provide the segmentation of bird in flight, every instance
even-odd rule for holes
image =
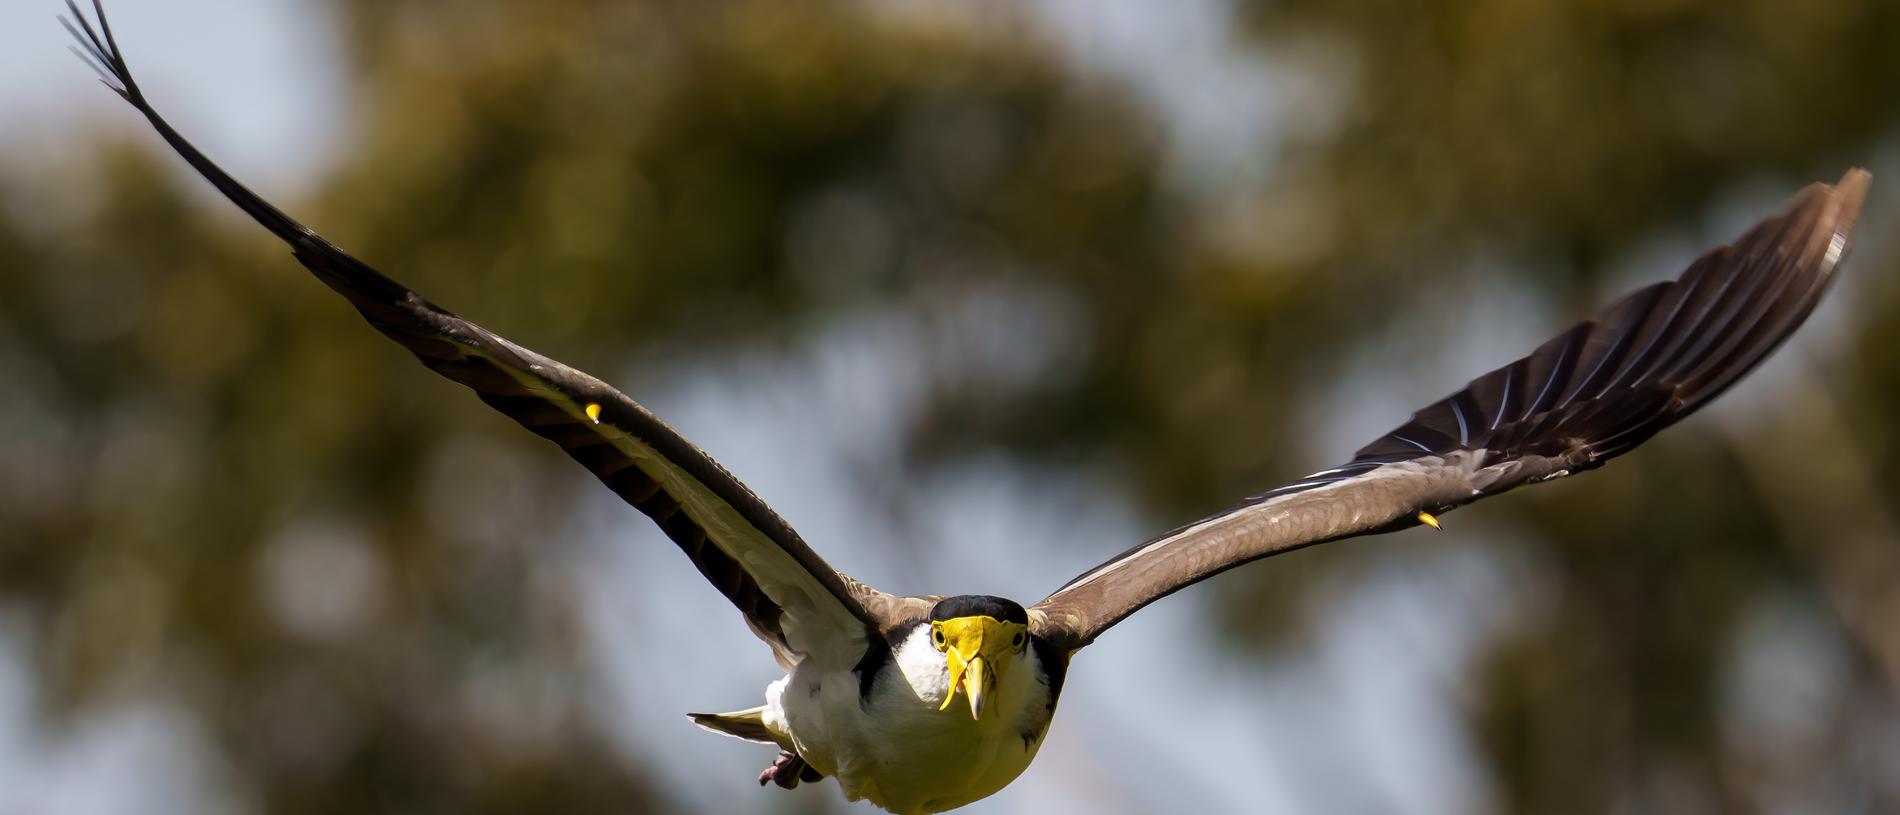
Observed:
[[[905,815],[949,810],[992,795],[1015,779],[1035,757],[1051,722],[1072,656],[1122,619],[1161,598],[1235,566],[1319,543],[1439,523],[1438,515],[1482,498],[1601,466],[1710,402],[1757,365],[1800,325],[1819,301],[1843,258],[1871,176],[1855,168],[1834,185],[1813,184],[1731,244],[1701,254],[1679,278],[1638,289],[1522,357],[1477,378],[1359,450],[1348,462],[1249,497],[1233,508],[1155,537],[1086,571],[1032,606],[989,595],[895,596],[837,573],[745,485],[647,409],[598,379],[513,342],[440,307],[348,254],[241,185],[174,131],[142,94],[96,0],[97,26],[67,0],[76,51],[207,181],[286,245],[301,264],[358,310],[372,327],[496,410],[553,443],[661,528],[769,647],[787,675],[766,687],[762,705],[733,713],[688,715],[706,729],[779,748],[758,782],[788,788],[830,776],[848,796]]]

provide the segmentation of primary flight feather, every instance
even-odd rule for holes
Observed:
[[[832,569],[783,520],[726,470],[639,404],[602,382],[446,311],[343,251],[239,184],[169,126],[139,90],[97,0],[97,27],[68,0],[76,51],[206,180],[290,248],[294,257],[381,332],[440,375],[471,388],[483,402],[556,445],[664,531],[772,650],[787,675],[766,688],[764,704],[744,711],[690,715],[702,727],[780,748],[757,781],[787,787],[834,776],[846,795],[902,814],[944,811],[986,797],[1011,782],[1032,760],[1053,717],[1071,655],[1117,622],[1151,602],[1237,565],[1318,543],[1436,523],[1437,515],[1481,498],[1602,466],[1718,396],[1756,366],[1804,321],[1827,288],[1844,256],[1870,176],[1852,169],[1834,186],[1814,184],[1732,244],[1704,253],[1677,279],[1641,288],[1523,357],[1478,378],[1360,450],[1346,463],[1251,497],[1234,508],[1155,538],[1088,570],[1034,606],[981,595],[906,597],[879,592]]]

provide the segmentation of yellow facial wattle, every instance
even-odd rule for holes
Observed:
[[[960,688],[968,699],[973,719],[981,719],[986,698],[990,696],[1015,657],[1027,647],[1028,637],[1027,626],[986,616],[960,617],[932,623],[932,642],[945,655],[950,686],[940,710],[947,709]]]

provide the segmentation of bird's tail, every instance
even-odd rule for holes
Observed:
[[[705,713],[688,713],[689,718],[703,729],[757,743],[776,744],[781,743],[766,726],[763,719],[764,706],[724,714]]]

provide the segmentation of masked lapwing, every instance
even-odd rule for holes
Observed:
[[[348,254],[240,185],[170,127],[140,92],[95,0],[96,27],[68,0],[80,52],[198,173],[290,248],[296,259],[426,367],[471,389],[484,403],[552,442],[662,529],[770,648],[787,675],[767,686],[762,706],[727,714],[692,714],[693,721],[718,732],[778,747],[780,753],[757,780],[788,788],[829,775],[847,795],[899,813],[937,812],[982,799],[1013,781],[1033,759],[1050,725],[1071,657],[1125,617],[1160,598],[1235,566],[1318,543],[1439,523],[1438,516],[1484,497],[1597,468],[1708,403],[1750,371],[1803,322],[1825,291],[1842,259],[1871,177],[1861,170],[1799,192],[1787,209],[1698,258],[1678,279],[1641,288],[1517,360],[1477,378],[1358,451],[1350,461],[1247,499],[1233,508],[1149,540],[1088,570],[1031,607],[989,595],[894,597],[833,571],[778,515],[716,462],[639,404],[594,377],[509,341],[432,303]]]

